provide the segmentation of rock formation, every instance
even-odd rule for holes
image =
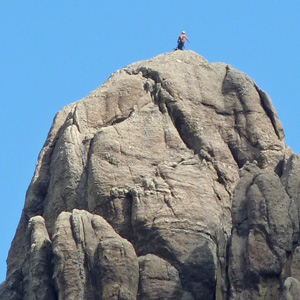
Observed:
[[[300,248],[299,227],[300,205],[300,157],[285,146],[283,129],[269,96],[246,75],[225,64],[219,63],[211,64],[192,51],[177,51],[128,66],[112,75],[105,84],[80,101],[69,105],[57,114],[39,158],[35,173],[28,190],[22,216],[9,253],[7,277],[0,289],[0,300],[31,300],[35,299],[60,300],[85,299],[153,300],[164,299],[193,300],[204,299],[275,300],[300,299]]]

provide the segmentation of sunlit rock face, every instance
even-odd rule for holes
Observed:
[[[300,277],[299,217],[300,207],[300,158],[285,146],[283,129],[269,96],[246,75],[225,64],[211,64],[193,51],[178,51],[133,64],[116,72],[99,88],[83,99],[66,107],[57,114],[39,158],[35,174],[29,187],[23,212],[8,258],[7,280],[0,287],[0,300],[34,299],[59,300],[66,299],[117,299],[132,300],[177,299],[181,300],[240,299],[299,299]]]

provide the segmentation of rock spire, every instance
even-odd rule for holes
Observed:
[[[39,158],[35,173],[28,190],[22,216],[9,253],[6,281],[0,287],[0,300],[30,300],[34,299],[57,300],[91,300],[95,299],[150,300],[161,299],[196,300],[255,299],[276,300],[299,299],[300,283],[300,253],[299,224],[300,202],[300,157],[285,146],[283,128],[268,95],[245,74],[224,63],[211,64],[193,51],[177,51],[133,64],[116,72],[99,88],[83,99],[67,106],[57,114]]]

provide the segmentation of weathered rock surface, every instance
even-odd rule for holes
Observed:
[[[8,258],[7,280],[0,286],[0,299],[10,300],[25,299],[177,299],[181,300],[214,299],[296,299],[299,293],[300,261],[299,217],[300,213],[300,157],[285,146],[283,129],[269,97],[246,75],[225,64],[211,64],[192,51],[177,51],[128,66],[112,75],[105,84],[84,99],[68,106],[58,113],[40,155],[32,182],[29,187],[23,212]]]
[[[187,293],[183,290],[178,272],[171,264],[164,260],[152,254],[148,254],[145,256],[140,256],[139,259],[140,272],[139,283],[139,292],[138,299],[152,299],[150,300],[159,299],[194,299],[191,295]]]
[[[241,171],[241,179],[237,185],[233,199],[233,207],[232,211],[233,221],[233,229],[231,239],[229,266],[229,277],[233,291],[233,294],[242,295],[242,299],[260,299],[260,295],[264,295],[264,299],[278,299],[280,294],[280,282],[286,271],[284,268],[287,263],[288,257],[293,250],[293,245],[298,242],[294,235],[299,232],[299,225],[297,208],[294,202],[287,194],[279,178],[274,172],[267,170],[262,170],[255,165],[246,164]]]
[[[53,277],[59,292],[59,299],[136,299],[138,284],[137,286],[139,276],[138,259],[131,243],[120,237],[106,221],[100,216],[92,214],[86,211],[80,211],[75,209],[72,214],[68,212],[62,212],[57,219],[53,237],[54,271]]]

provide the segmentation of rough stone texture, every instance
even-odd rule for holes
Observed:
[[[54,285],[52,281],[52,276],[53,272],[52,261],[53,256],[52,249],[52,244],[47,231],[44,220],[41,216],[35,216],[30,219],[26,235],[28,236],[28,249],[27,251],[28,255],[27,260],[23,266],[22,270],[23,276],[23,299],[33,300],[34,299],[41,299],[50,300],[55,299],[55,294]]]
[[[27,193],[24,209],[8,258],[7,280],[0,286],[0,299],[178,299],[182,300],[213,299],[288,299],[297,293],[300,270],[299,240],[300,190],[300,158],[285,146],[283,129],[269,97],[246,75],[225,64],[211,64],[192,51],[177,51],[131,65],[115,73],[99,88],[83,99],[66,107],[57,114],[39,158],[35,173]],[[43,287],[42,297],[36,295],[37,287]]]
[[[293,250],[293,243],[298,241],[293,239],[295,233],[299,233],[299,225],[297,208],[294,202],[287,194],[277,175],[272,171],[266,170],[262,170],[253,164],[246,164],[241,171],[241,179],[237,185],[233,199],[233,229],[231,239],[229,255],[229,277],[231,282],[232,294],[237,295],[241,295],[242,299],[278,299],[280,294],[278,287],[280,286],[280,275],[285,272],[284,267],[288,261],[288,256]]]
[[[55,267],[53,276],[58,290],[59,299],[120,299],[129,300],[136,299],[138,284],[138,260],[132,245],[126,240],[120,237],[106,221],[100,216],[92,214],[86,211],[75,210],[71,213],[67,212],[62,212],[57,219],[53,239],[53,243],[54,263]]]
[[[162,259],[156,256],[151,254],[147,254],[146,256],[140,256],[139,259],[140,277],[139,282],[139,293],[138,298],[139,300],[176,299],[194,299],[191,295],[183,291],[180,279],[178,272],[175,267],[170,264]]]
[[[295,300],[299,299],[300,293],[300,282],[296,279],[292,277],[288,277],[285,281],[284,283],[283,292],[282,296],[280,300]]]

